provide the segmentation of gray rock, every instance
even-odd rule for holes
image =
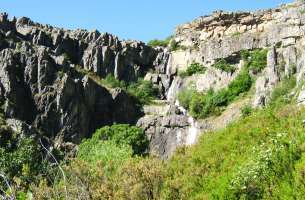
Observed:
[[[261,107],[267,105],[268,102],[270,98],[270,95],[273,89],[279,81],[279,75],[277,67],[276,52],[275,48],[274,47],[269,50],[269,51],[267,55],[267,66],[264,71],[262,76],[259,77],[256,81],[256,92],[255,94],[253,106],[256,107]]]

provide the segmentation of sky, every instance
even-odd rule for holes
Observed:
[[[163,39],[170,35],[172,35],[176,26],[193,20],[198,17],[209,14],[216,10],[236,11],[241,10],[249,11],[266,8],[272,8],[284,3],[292,2],[292,0],[0,0],[0,12],[6,12],[11,16],[21,17],[26,16],[37,22],[44,24],[48,24],[59,27],[71,29],[81,28],[91,30],[97,29],[101,32],[108,32],[116,35],[123,39],[132,39],[141,40],[146,42],[152,39]]]

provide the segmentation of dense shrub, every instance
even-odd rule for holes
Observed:
[[[53,185],[48,185],[44,179],[38,186],[32,186],[31,190],[35,199],[110,199],[108,200],[117,199],[133,199],[138,200],[147,199],[156,200],[160,199],[161,191],[166,173],[164,164],[160,159],[154,158],[142,158],[138,157],[136,158],[131,158],[122,163],[116,171],[110,175],[107,175],[104,168],[105,165],[100,162],[93,163],[94,167],[86,162],[78,159],[75,159],[64,167],[66,175],[66,183],[61,179]],[[112,165],[112,162],[108,162],[107,165]]]
[[[201,74],[205,73],[206,69],[207,68],[202,65],[198,63],[193,63],[191,64],[187,67],[186,71],[181,72],[180,71],[179,76],[183,77],[192,76],[194,74]]]
[[[301,153],[301,158],[296,164],[295,170],[293,174],[294,177],[295,187],[293,188],[296,192],[296,199],[304,199],[305,195],[305,142],[304,142],[300,145],[299,149]]]
[[[169,46],[170,44],[170,51],[175,51],[179,49],[179,45],[175,40],[171,40]]]
[[[106,78],[100,80],[101,84],[107,86],[105,87],[114,88],[120,88],[124,90],[130,95],[134,97],[142,105],[151,103],[153,99],[156,99],[158,95],[158,88],[157,88],[149,81],[144,80],[140,77],[137,81],[133,82],[126,83],[125,81],[116,79],[114,76],[110,74],[106,76]]]
[[[152,47],[159,47],[157,46],[167,47],[169,44],[172,38],[172,36],[169,37],[168,36],[165,40],[161,40],[155,39],[148,42],[148,45]]]
[[[0,114],[0,194],[6,196],[8,199],[8,196],[14,197],[18,196],[20,200],[23,195],[22,190],[27,190],[30,183],[37,183],[41,177],[50,175],[53,172],[47,159],[45,159],[45,153],[33,138],[28,138],[24,136],[17,132],[15,132],[8,127],[7,126],[2,114]],[[7,188],[9,183],[11,189]]]
[[[110,126],[106,126],[102,128],[96,130],[91,139],[84,140],[84,141],[80,146],[78,155],[85,158],[91,150],[95,147],[100,148],[101,145],[99,143],[103,144],[103,141],[110,141],[114,143],[115,145],[124,147],[125,150],[129,145],[132,149],[134,154],[140,154],[144,153],[147,148],[148,142],[148,141],[142,129],[134,126],[132,126],[125,124],[117,124]],[[113,145],[110,143],[108,143],[109,146]],[[115,147],[110,147],[113,148]]]
[[[216,61],[213,65],[213,67],[215,67],[217,69],[224,71],[228,73],[232,73],[236,71],[236,68],[232,65],[228,63],[225,59],[220,59]]]
[[[159,159],[151,157],[145,159],[141,158],[130,160],[124,164],[118,173],[116,177],[118,182],[118,189],[115,193],[116,199],[126,199],[143,200],[141,199],[157,200],[161,199],[161,191],[163,187],[163,184],[166,174],[165,168],[163,162]]]
[[[127,84],[122,80],[121,81],[115,78],[112,74],[108,74],[104,79],[101,79],[101,83],[106,86],[112,88],[117,88],[117,87],[121,88],[125,88]]]
[[[212,90],[209,90],[206,94],[200,93],[195,94],[197,95],[193,95],[193,97],[190,103],[190,114],[196,118],[205,118],[212,115],[218,115],[221,111],[221,106],[218,102],[225,100],[222,98],[226,98],[223,96],[221,96],[225,90],[219,91],[221,92],[216,93]]]
[[[108,141],[93,139],[90,139],[83,141],[81,145],[79,146],[78,157],[79,159],[88,163],[95,167],[97,162],[101,164],[104,168],[106,175],[108,175],[114,172],[125,160],[129,159],[132,155],[132,150],[130,146],[121,144],[122,145],[117,145],[116,143],[112,141]]]
[[[156,99],[158,95],[158,89],[149,81],[144,80],[142,79],[138,79],[138,81],[133,83],[130,83],[127,87],[127,92],[131,95],[135,97],[142,105],[144,104],[148,104],[152,102],[152,100]]]
[[[253,109],[251,105],[244,105],[246,106],[242,107],[241,111],[242,117],[246,117],[250,115],[253,111]]]
[[[291,172],[294,170],[292,164],[296,160],[298,160],[300,155],[297,151],[296,145],[294,140],[290,141],[291,138],[288,137],[287,133],[280,133],[271,136],[266,142],[259,146],[253,149],[253,155],[257,155],[255,157],[251,157],[244,166],[240,166],[242,167],[233,176],[228,194],[233,199],[268,199],[269,193],[268,188],[276,182],[276,180],[283,178],[283,179],[287,178],[292,179],[292,174],[287,174],[286,171],[287,170]]]
[[[267,54],[268,50],[266,49],[261,49],[263,50],[257,49],[256,50],[250,51],[245,50],[241,51],[241,56],[244,61],[246,61],[246,66],[255,74],[260,72],[266,67],[267,63]]]

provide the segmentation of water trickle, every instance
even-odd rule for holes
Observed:
[[[188,130],[188,134],[186,140],[186,145],[191,145],[195,144],[197,138],[199,133],[199,129],[197,128],[198,126],[197,122],[195,121],[193,117],[189,117],[188,120],[188,121],[190,125],[189,129]]]
[[[182,81],[180,77],[176,76],[172,82],[170,87],[166,96],[167,97],[167,101],[170,102],[174,102],[177,97],[177,95],[181,88]]]
[[[195,144],[197,139],[200,132],[200,129],[198,128],[198,124],[194,118],[188,115],[187,110],[180,105],[178,100],[176,100],[175,104],[181,113],[183,113],[183,115],[188,116],[188,122],[190,126],[187,131],[187,134],[185,142],[186,145],[191,145]]]

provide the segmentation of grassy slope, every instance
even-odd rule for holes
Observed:
[[[114,155],[107,153],[99,154],[94,161],[98,167],[94,168],[85,162],[77,165],[70,164],[67,172],[69,183],[67,187],[70,195],[78,196],[77,191],[85,190],[92,199],[133,199],[137,200],[148,199],[154,200],[165,199],[172,200],[181,199],[185,200],[200,199],[254,199],[305,199],[305,122],[305,108],[301,109],[293,103],[295,100],[289,96],[290,92],[295,86],[295,79],[285,79],[273,92],[271,105],[264,109],[253,111],[250,115],[239,120],[222,130],[205,134],[195,146],[179,148],[172,159],[165,162],[153,157],[134,157],[130,155],[124,156],[124,162],[120,162],[116,169],[108,176],[104,167],[112,166],[117,156],[122,157],[115,151],[110,150]],[[47,186],[40,185],[33,189],[34,195],[38,199],[41,194],[45,195],[46,191],[57,191]],[[76,174],[86,188],[74,180]],[[107,162],[100,165],[106,155]],[[57,186],[62,190],[62,180]],[[122,152],[130,150],[121,148]],[[101,149],[106,148],[104,145]]]
[[[305,119],[305,113],[297,109],[295,105],[278,105],[257,111],[250,116],[243,119],[218,132],[204,135],[200,140],[198,144],[188,149],[186,148],[180,149],[170,162],[168,169],[170,175],[166,183],[165,190],[165,198],[170,199],[258,199],[262,198],[273,199],[293,199],[302,194],[300,188],[304,187],[304,167],[300,162],[304,163],[305,129],[302,121]],[[251,170],[259,172],[253,179],[246,177],[252,173]],[[301,184],[295,186],[294,176],[296,176]],[[281,133],[285,133],[283,138],[277,139],[277,135]],[[266,169],[256,169],[256,164],[258,168],[266,164]],[[280,145],[274,144],[273,140],[279,140]],[[234,183],[233,180],[237,180],[245,185]],[[270,150],[272,155],[267,154]],[[267,159],[262,159],[265,155]],[[301,155],[304,159],[301,161]],[[298,170],[294,169],[296,165]]]

